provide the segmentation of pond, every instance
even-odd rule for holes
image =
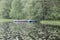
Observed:
[[[60,30],[59,26],[51,26],[53,25],[49,26],[51,25],[46,26],[48,25],[39,24],[41,23],[36,23],[22,22],[0,22],[0,40],[60,40]]]

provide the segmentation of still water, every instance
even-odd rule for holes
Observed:
[[[21,23],[15,22],[0,22],[0,40],[60,40],[60,27],[58,26],[51,26],[53,25],[49,26],[45,25],[43,28],[42,24],[38,23],[32,23],[26,22],[28,23],[24,22],[19,22]]]

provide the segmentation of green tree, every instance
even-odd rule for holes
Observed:
[[[50,0],[50,2],[46,2],[49,4],[48,12],[47,10],[48,14],[46,15],[46,19],[49,20],[55,20],[60,19],[60,11],[59,13],[60,7],[59,9],[60,5],[59,7],[60,1],[58,0]]]
[[[16,19],[22,19],[23,18],[22,9],[22,5],[21,0],[13,0],[11,7],[13,7],[11,9],[10,16],[11,18]]]
[[[28,0],[24,9],[24,11],[27,15],[28,16],[25,18],[30,19],[40,20],[42,17],[42,10],[41,6],[42,6],[40,1],[42,0],[30,0],[29,2]]]
[[[9,16],[11,5],[12,0],[1,0],[0,5],[0,13],[1,17],[6,18],[11,18]]]
[[[52,11],[53,15],[51,16],[53,16],[55,20],[60,20],[60,10],[59,12],[60,8],[60,5],[59,7],[60,1],[58,0],[54,0],[53,3],[53,13]]]
[[[48,16],[52,13],[51,10],[51,6],[50,8],[51,5],[50,4],[51,0],[43,0],[42,5],[42,10],[43,8],[42,12],[43,16],[42,15],[43,19],[43,20],[47,20],[50,16]]]

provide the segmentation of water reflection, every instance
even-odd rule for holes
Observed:
[[[45,32],[47,30],[49,34],[48,37],[48,39],[46,35],[48,34],[44,35],[46,34],[41,30],[44,30],[44,29],[42,29],[42,25],[39,23],[27,23],[23,22],[19,23],[9,22],[1,22],[0,25],[0,40],[44,40],[46,36],[47,39],[52,40],[54,39],[54,40],[58,40],[56,38],[60,38],[58,37],[60,37],[60,29],[57,25],[56,27],[54,26],[49,26],[45,25],[45,30],[46,29]],[[53,37],[55,36],[56,37],[55,39]],[[52,36],[52,37],[51,38],[51,36]],[[59,40],[60,40],[60,39],[59,39]]]

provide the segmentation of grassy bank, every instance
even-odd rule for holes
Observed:
[[[56,25],[60,26],[60,21],[40,21],[41,24],[52,25]]]
[[[0,22],[12,22],[14,20],[12,19],[0,19]]]

